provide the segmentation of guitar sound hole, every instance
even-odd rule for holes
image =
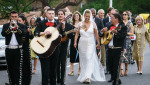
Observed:
[[[51,37],[51,34],[49,34],[45,36],[47,39]]]

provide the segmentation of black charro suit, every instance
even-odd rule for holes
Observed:
[[[28,31],[27,32],[28,26],[25,25],[25,30],[24,28],[25,34],[23,40],[23,69],[22,67],[23,71],[22,75],[23,73],[22,81],[22,85],[30,85],[31,81],[32,69],[31,65],[32,67],[31,63],[30,50],[29,43],[29,39],[33,39],[33,34],[31,33],[30,35]]]
[[[127,27],[122,23],[121,23],[117,26],[121,28],[117,30],[117,34],[114,34],[113,39],[113,46],[116,47],[122,47],[120,48],[110,48],[108,43],[108,60],[109,68],[111,76],[111,80],[115,81],[112,83],[116,83],[117,79],[116,81],[117,77],[118,72],[119,73],[118,71],[119,63],[121,52],[122,50],[123,52],[124,43],[127,32]],[[109,30],[112,25],[108,27],[108,31]]]
[[[67,41],[61,43],[60,46],[60,52],[58,61],[57,70],[57,83],[60,83],[60,85],[64,85],[65,83],[66,68],[67,58],[67,50],[69,39],[65,40]],[[64,32],[66,32],[74,28],[74,26],[68,23],[65,23],[65,29],[63,32],[62,27],[61,25],[59,29],[61,34],[64,34]],[[68,38],[70,38],[71,39],[73,35],[72,33],[70,34],[68,34]],[[61,36],[63,37],[64,35]]]
[[[12,35],[11,29],[9,28],[10,24],[11,23],[7,23],[3,25],[2,34],[1,32],[2,36],[4,36],[6,38],[5,41],[6,43],[4,44],[9,45]],[[17,32],[15,34],[17,41],[19,45],[22,45],[22,37],[25,33],[23,29],[24,29],[24,25],[19,23],[17,23],[18,27],[17,31],[16,29]]]
[[[48,79],[50,79],[50,85],[56,85],[56,74],[57,64],[59,53],[59,45],[58,45],[52,55],[47,58],[41,58],[39,55],[39,57],[41,64],[42,79],[42,85],[48,85],[48,81],[49,83]],[[38,35],[39,37],[40,33],[40,32],[44,32],[44,31],[48,26],[45,24],[49,21],[48,20],[44,20],[40,22],[39,23],[36,28],[34,33],[36,37]],[[54,28],[57,24],[56,20],[55,19],[54,21],[54,25],[55,23]]]
[[[6,48],[5,52],[6,56],[6,59],[8,67],[9,83],[12,85],[22,85],[22,67],[23,51],[21,45],[22,47],[22,38],[24,34],[25,33],[23,29],[24,29],[24,25],[23,25],[19,23],[17,23],[18,27],[15,31],[15,32],[13,32],[12,33],[12,29],[10,29],[10,23],[7,23],[3,25],[2,31],[1,35],[5,37],[5,44],[7,45]],[[13,48],[10,48],[10,44],[9,46],[11,40],[12,38],[13,33],[15,34],[14,38],[15,36],[17,43],[19,44],[15,46],[15,49],[13,45]],[[12,40],[13,42],[14,40],[14,39]]]

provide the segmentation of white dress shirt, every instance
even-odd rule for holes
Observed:
[[[48,22],[53,22],[54,24],[54,18],[52,21],[48,20]]]
[[[16,38],[15,33],[12,33],[11,41],[10,41],[9,45],[12,46],[18,45],[17,39]]]
[[[114,46],[113,43],[114,34],[113,32],[113,37],[109,43],[108,46]],[[119,23],[115,26],[118,27]]]
[[[44,20],[45,19],[41,16],[40,18],[42,22]],[[45,18],[46,20],[46,17]]]

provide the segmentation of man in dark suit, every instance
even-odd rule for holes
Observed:
[[[7,23],[3,25],[2,32],[1,31],[2,36],[6,37],[5,38],[6,50],[6,59],[8,67],[8,71],[9,83],[11,84],[6,83],[6,85],[22,85],[22,69],[23,55],[22,42],[22,38],[24,34],[24,25],[23,25],[19,23],[17,23],[18,17],[18,13],[15,11],[11,11],[10,16],[10,23]]]
[[[109,9],[108,7],[107,14],[108,15],[103,21],[103,23],[106,28],[106,23],[111,21],[111,16],[110,18],[111,12],[111,10],[115,8],[111,7]]]
[[[58,45],[52,55],[47,58],[43,58],[39,56],[40,61],[41,63],[42,79],[42,84],[40,85],[48,85],[48,81],[49,83],[48,79],[50,79],[50,85],[56,85],[56,72],[57,64],[59,53],[59,45]],[[57,24],[56,20],[54,19],[55,13],[54,9],[47,9],[47,13],[46,13],[48,20],[44,20],[40,22],[39,23],[36,28],[35,31],[35,36],[38,36],[47,35],[51,33],[49,31],[45,31],[46,28],[50,26],[51,26],[55,27]],[[53,23],[54,24],[49,24],[49,23]]]
[[[100,31],[102,30],[104,26],[102,20],[96,17],[96,11],[93,7],[91,10],[93,17],[94,20],[97,26],[99,35],[100,35]],[[101,63],[104,68],[105,65],[106,53],[105,49],[105,45],[101,45]]]
[[[111,26],[108,27],[108,29],[107,28],[103,28],[101,31],[102,33],[107,31],[107,30],[111,30],[113,33],[113,37],[111,41],[110,41],[108,45],[108,50],[109,64],[109,68],[111,75],[111,79],[107,82],[112,82],[113,80],[113,85],[120,85],[121,83],[121,81],[117,75],[119,75],[119,72],[118,72],[120,69],[118,71],[120,58],[121,54],[121,51],[123,51],[123,48],[126,35],[127,29],[127,28],[121,21],[121,16],[117,13],[113,14],[111,16]]]
[[[65,81],[66,71],[67,55],[67,49],[69,41],[69,39],[66,40],[60,43],[60,52],[58,61],[57,70],[57,83],[61,85],[65,85]],[[62,34],[62,39],[65,35],[65,32],[69,31],[69,30],[73,29],[73,26],[70,24],[64,21],[65,16],[65,12],[64,11],[60,9],[57,14],[58,14],[58,19],[59,23],[63,23],[62,24],[59,28],[60,33]],[[72,37],[70,36],[74,36],[72,34],[68,34],[67,37],[70,38]]]

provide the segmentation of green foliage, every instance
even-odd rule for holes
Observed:
[[[59,4],[60,4],[61,1],[59,0],[49,0],[49,6],[53,7],[54,8]]]
[[[84,7],[81,9],[80,10],[81,14],[85,9],[88,9],[95,8],[98,13],[99,8],[100,9],[102,9],[107,10],[109,6],[109,0],[86,0],[87,2],[87,4],[82,6]]]
[[[126,10],[130,10],[129,9],[131,10],[133,14],[146,13],[150,13],[150,1],[148,0],[112,0],[113,2],[113,7],[119,10],[120,14],[121,13]],[[100,9],[104,9],[105,11],[105,15],[107,12],[108,7],[109,9],[109,0],[86,0],[87,3],[84,5],[82,9],[80,9],[81,14],[85,9],[89,9],[94,8],[98,11]]]
[[[150,1],[148,0],[135,0],[137,1],[133,0],[113,0],[113,4],[114,8],[118,9],[120,12],[121,13],[126,10],[130,10],[134,13],[132,14],[146,13],[150,13]]]
[[[2,17],[3,18],[8,18],[9,16],[10,11],[14,10],[18,12],[18,13],[29,12],[30,9],[31,11],[31,6],[30,5],[35,1],[33,0],[0,0],[0,6],[1,4],[0,9]]]

